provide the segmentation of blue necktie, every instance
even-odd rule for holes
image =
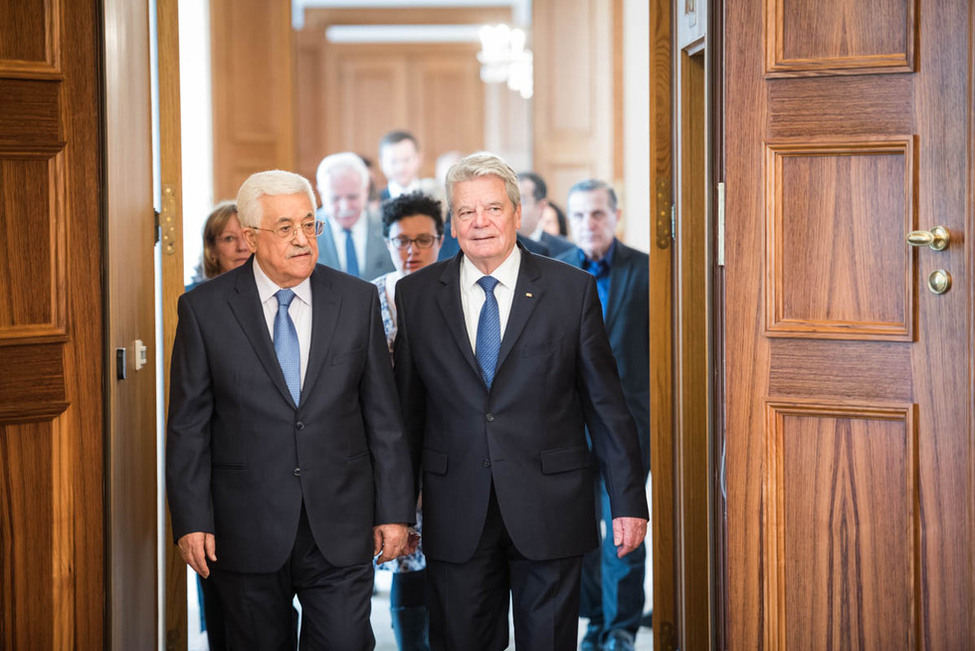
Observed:
[[[602,313],[605,321],[608,302],[609,286],[610,279],[609,272],[609,267],[606,259],[604,258],[598,261],[594,261],[584,257],[583,264],[583,268],[595,277],[597,286],[597,293],[600,299],[602,309]]]
[[[278,302],[278,308],[273,327],[275,352],[284,375],[287,385],[296,405],[298,405],[300,397],[300,355],[298,338],[295,326],[288,311],[290,305],[296,294],[290,289],[281,289],[275,295]]]
[[[495,373],[498,355],[501,343],[500,321],[498,304],[493,292],[499,281],[491,276],[484,276],[476,282],[485,291],[485,300],[480,312],[477,329],[475,348],[475,356],[481,371],[482,376],[488,388],[491,387]]]
[[[345,229],[346,267],[346,272],[351,275],[358,277],[360,275],[358,262],[352,234],[350,229]]]

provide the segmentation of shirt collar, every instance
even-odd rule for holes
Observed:
[[[506,259],[490,275],[497,279],[501,285],[513,291],[516,285],[521,259],[521,252],[517,244]],[[469,291],[478,280],[485,275],[464,255],[462,259],[460,275],[460,282],[464,291]]]
[[[397,198],[402,195],[417,191],[419,190],[419,179],[414,179],[408,186],[404,187],[394,181],[390,180],[388,184],[389,193],[391,198]]]
[[[601,260],[607,270],[611,268],[617,240],[616,240],[615,236],[606,253]],[[594,262],[586,256],[585,252],[580,247],[578,254],[581,266],[585,269]]]
[[[330,216],[327,221],[332,231],[334,241],[339,245],[344,245],[344,229],[333,219]],[[366,227],[368,218],[368,212],[364,208],[358,220],[350,227],[353,237],[357,237]]]
[[[260,301],[262,304],[274,296],[281,288],[268,277],[261,267],[255,255],[253,266],[254,274],[259,294]],[[291,288],[297,297],[305,303],[311,305],[311,299],[310,278],[306,278],[299,284]]]

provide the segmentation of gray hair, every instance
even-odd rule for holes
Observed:
[[[370,178],[369,170],[359,155],[352,152],[339,152],[325,157],[320,163],[316,172],[316,183],[320,193],[325,185],[325,178],[338,171],[347,170],[357,172],[362,180],[362,185],[364,189],[368,189]]]
[[[308,198],[313,211],[316,206],[316,201],[310,182],[301,175],[291,172],[280,170],[269,170],[252,174],[240,187],[236,200],[238,216],[243,227],[250,228],[259,227],[263,216],[263,208],[260,199],[265,196],[273,196],[299,194],[305,194]]]
[[[599,190],[605,190],[608,198],[611,210],[616,211],[618,202],[617,196],[611,185],[603,181],[595,179],[587,179],[575,183],[569,190],[567,196],[567,202],[571,197],[573,193],[580,192],[587,192]]]
[[[478,152],[464,157],[449,168],[445,181],[445,188],[448,204],[453,210],[453,184],[492,176],[500,178],[504,183],[507,195],[514,207],[519,207],[521,200],[517,175],[511,167],[500,158],[488,152]]]

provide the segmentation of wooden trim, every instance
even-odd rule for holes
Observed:
[[[103,450],[108,469],[105,486],[107,571],[107,647],[115,649],[142,648],[156,642],[158,631],[156,378],[153,251],[155,232],[152,198],[153,168],[148,3],[133,3],[126,0],[103,0],[102,16],[106,37],[104,46],[105,202],[103,230],[105,282],[103,297],[107,316],[106,343],[103,356],[108,425]],[[129,363],[126,380],[115,379],[115,348],[127,347]],[[134,341],[141,340],[147,349],[147,364],[136,371]]]
[[[496,6],[475,7],[465,8],[460,7],[402,8],[305,8],[303,31],[310,30],[322,31],[331,25],[379,25],[456,24],[461,25],[493,23],[512,23],[511,4],[500,4]]]
[[[162,232],[162,352],[164,399],[168,406],[171,358],[177,320],[176,308],[178,298],[184,291],[183,270],[182,186],[181,152],[178,7],[178,0],[157,0],[157,20],[160,154],[160,179],[163,203],[160,224]],[[183,651],[188,647],[186,566],[172,542],[171,524],[167,508],[164,518],[165,526],[162,542],[164,546],[165,618],[165,638],[167,651]]]
[[[650,408],[651,480],[653,524],[652,528],[653,608],[654,648],[659,651],[676,648],[676,609],[674,456],[673,428],[674,424],[672,322],[673,298],[672,280],[673,250],[669,238],[657,238],[649,250],[650,298]],[[651,185],[650,215],[670,214],[672,202],[672,37],[671,2],[667,0],[652,0],[650,5],[649,84],[651,95],[649,120]]]
[[[712,648],[711,620],[709,604],[711,577],[709,544],[710,406],[709,269],[711,257],[708,241],[709,228],[707,206],[708,192],[706,86],[707,82],[705,53],[698,49],[694,56],[682,51],[677,54],[679,93],[676,104],[678,118],[676,141],[679,147],[674,156],[678,178],[678,201],[675,216],[676,231],[674,244],[675,266],[674,314],[675,332],[675,426],[674,433],[677,457],[677,505],[678,629],[680,646],[689,649]]]

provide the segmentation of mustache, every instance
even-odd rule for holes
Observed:
[[[293,245],[287,255],[288,258],[294,257],[311,253],[311,247],[307,245],[303,246],[297,245]]]

